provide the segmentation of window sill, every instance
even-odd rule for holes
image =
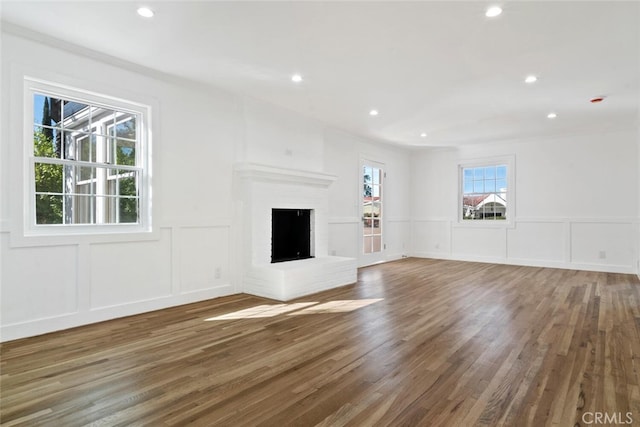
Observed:
[[[123,228],[116,227],[102,228],[84,227],[73,230],[66,227],[61,227],[57,230],[49,230],[45,233],[38,232],[25,233],[21,230],[15,230],[10,233],[10,247],[16,248],[23,247],[50,246],[59,246],[83,244],[108,243],[120,243],[159,240],[159,233],[157,229],[151,230],[145,230],[141,227],[137,225],[130,228],[127,227]]]
[[[454,227],[461,228],[515,228],[515,222],[511,220],[489,221],[471,221],[459,220],[451,225]]]

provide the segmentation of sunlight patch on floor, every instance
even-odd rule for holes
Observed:
[[[277,316],[277,315],[286,313],[316,304],[318,302],[303,302],[299,303],[267,305],[262,305],[218,316],[205,319],[205,321],[226,320],[240,319],[257,318],[267,318]]]
[[[312,302],[307,302],[275,304],[270,305],[266,304],[253,307],[218,316],[205,319],[205,321],[230,320],[258,318],[267,318],[288,313],[289,316],[311,314],[350,312],[383,300],[381,297],[377,299],[345,300],[328,301],[324,303]]]
[[[345,300],[341,300],[331,301],[303,309],[294,313],[290,313],[289,316],[308,314],[329,313],[337,313],[348,312],[356,310],[383,300],[381,297],[377,299]]]

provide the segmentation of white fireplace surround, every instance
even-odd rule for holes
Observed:
[[[356,282],[357,276],[357,261],[353,258],[328,256],[328,188],[338,177],[323,173],[283,168],[253,163],[241,163],[234,166],[242,202],[242,226],[243,292],[283,301]],[[312,251],[316,258],[271,264],[271,240],[272,212],[274,208],[295,209],[313,209],[314,217],[312,227],[314,234]]]

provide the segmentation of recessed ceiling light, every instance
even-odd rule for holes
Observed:
[[[537,81],[537,77],[534,75],[530,75],[525,78],[525,82],[530,84],[535,82]]]
[[[425,138],[427,137],[427,133],[424,132],[420,134],[420,137]]]
[[[372,116],[377,116],[379,114],[378,110],[372,109],[374,110],[372,110],[368,113]]]
[[[299,74],[295,74],[291,76],[291,80],[296,83],[302,82],[303,79],[301,75]]]
[[[557,114],[553,112],[549,113],[547,116],[547,118],[552,119],[556,118],[557,116]]]
[[[137,9],[137,13],[141,16],[146,18],[150,18],[154,16],[154,11],[147,7],[141,7]]]
[[[490,17],[495,17],[499,16],[502,12],[502,8],[501,8],[498,6],[491,6],[493,7],[489,7],[486,11],[485,16]]]

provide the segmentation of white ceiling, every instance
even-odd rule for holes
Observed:
[[[526,2],[502,1],[503,15],[490,20],[483,15],[490,2],[429,1],[417,2],[279,2],[147,1],[157,14],[151,19],[140,18],[135,11],[141,2],[133,1],[21,1],[2,1],[3,21],[166,73],[228,89],[276,104],[363,136],[400,144],[439,146],[509,140],[637,127],[640,92],[640,3],[605,1]],[[524,78],[532,72],[540,78],[534,85],[524,84]],[[297,71],[305,78],[301,84],[291,83],[290,76]],[[604,103],[590,104],[589,98],[606,95]],[[380,115],[372,118],[368,113],[371,108],[379,109]],[[551,121],[545,116],[554,110],[559,116]],[[428,138],[420,138],[420,132],[428,132]]]

